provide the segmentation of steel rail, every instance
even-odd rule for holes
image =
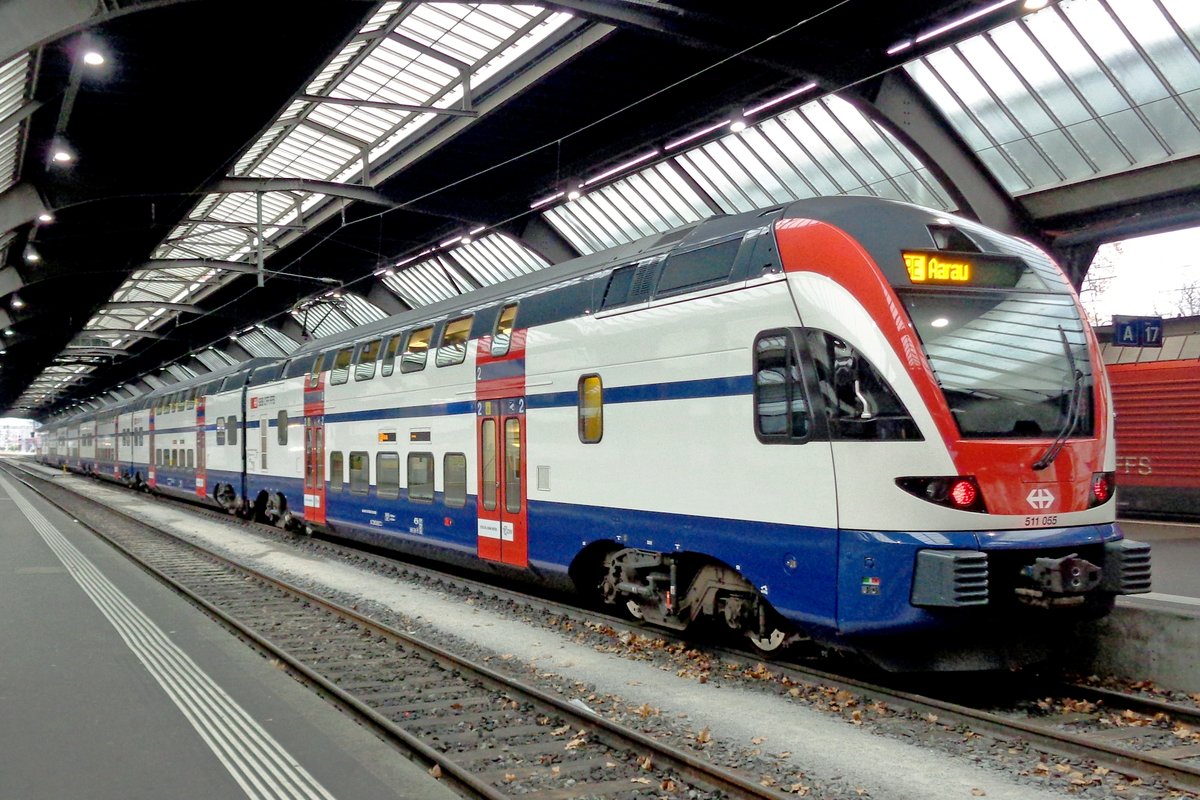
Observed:
[[[788,795],[759,784],[747,776],[719,767],[651,737],[618,724],[592,712],[583,713],[579,708],[545,691],[374,620],[354,610],[208,550],[117,509],[56,484],[61,491],[163,537],[229,569],[241,572],[267,585],[300,598],[387,639],[428,655],[444,667],[471,675],[499,690],[522,695],[529,701],[551,709],[601,739],[607,746],[622,750],[640,748],[655,757],[658,768],[667,767],[692,780],[733,796],[763,800],[780,800]],[[456,762],[421,741],[233,617],[165,574],[52,498],[25,479],[13,476],[48,502],[73,516],[82,526],[103,538],[157,579],[192,602],[260,650],[286,664],[298,676],[366,721],[371,729],[411,750],[478,796],[492,800],[508,800],[511,796],[480,780]],[[27,472],[35,480],[51,483],[46,477]],[[579,790],[586,793],[586,784],[580,784]]]

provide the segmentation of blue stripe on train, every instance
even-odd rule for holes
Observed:
[[[704,552],[733,566],[764,592],[780,612],[807,625],[842,635],[862,635],[884,630],[892,633],[933,627],[946,622],[938,613],[913,607],[909,602],[916,551],[930,548],[983,549],[1076,546],[1110,540],[1119,536],[1114,525],[1085,526],[1040,532],[1035,542],[1009,532],[975,531],[938,532],[935,540],[926,532],[844,530],[713,518],[679,514],[533,501],[528,502],[529,557],[533,569],[563,576],[576,554],[588,543],[607,539],[628,546],[663,551]],[[341,534],[380,545],[422,550],[461,561],[472,557],[476,549],[475,497],[469,497],[465,508],[447,509],[439,492],[433,504],[410,502],[403,489],[399,499],[378,499],[373,486],[367,495],[327,492],[327,518]]]

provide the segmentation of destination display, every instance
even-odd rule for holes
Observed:
[[[976,287],[987,288],[1011,288],[1016,286],[1025,270],[1023,262],[1017,258],[977,253],[969,253],[934,250],[903,250],[902,254],[911,284],[915,285]]]

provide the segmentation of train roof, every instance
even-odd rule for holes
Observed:
[[[566,261],[503,283],[477,289],[446,300],[394,315],[343,333],[311,341],[283,359],[303,359],[362,340],[378,337],[402,328],[467,313],[519,299],[546,288],[600,275],[620,266],[690,248],[767,226],[782,218],[805,218],[827,222],[849,232],[872,256],[890,278],[900,282],[905,267],[900,255],[900,245],[917,248],[935,246],[929,226],[952,227],[962,232],[979,252],[1019,256],[1049,276],[1056,291],[1069,291],[1069,286],[1044,252],[1026,241],[994,230],[964,218],[909,203],[875,197],[852,195],[803,199],[735,215],[721,215],[589,255]]]

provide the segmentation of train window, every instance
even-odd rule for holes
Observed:
[[[657,287],[657,297],[685,292],[707,285],[715,285],[728,279],[743,239],[739,238],[683,252],[674,253],[666,259]]]
[[[505,457],[505,511],[512,513],[518,513],[521,509],[521,499],[522,495],[520,462],[521,438],[521,421],[517,418],[506,418],[505,423],[505,435],[504,439]]]
[[[196,390],[192,390],[187,393],[186,398],[186,410],[194,410],[196,403]]]
[[[586,444],[597,443],[601,440],[603,433],[603,391],[601,378],[597,375],[588,375],[580,378],[578,385],[578,432],[580,441]]]
[[[806,337],[822,400],[826,406],[831,425],[830,436],[840,439],[867,440],[922,440],[919,429],[891,387],[874,366],[856,349],[841,338],[824,331],[808,330]]]
[[[361,346],[356,363],[354,374],[355,381],[370,380],[375,376],[376,362],[379,354],[381,343],[381,339],[376,339]]]
[[[379,452],[376,457],[376,471],[377,495],[382,498],[394,499],[399,497],[400,460],[398,454],[393,452]]]
[[[344,456],[342,452],[338,451],[330,452],[329,475],[330,491],[335,492],[342,492],[344,481]]]
[[[517,311],[517,304],[510,304],[503,307],[498,318],[495,332],[492,339],[490,354],[495,357],[502,356],[508,353],[511,342],[511,337]]]
[[[354,451],[349,454],[349,475],[350,493],[368,495],[370,482],[370,469],[369,454],[361,451]]]
[[[221,446],[225,445],[225,417],[218,417],[215,424],[216,438],[216,445]]]
[[[226,443],[231,446],[236,446],[238,443],[238,418],[235,416],[230,416],[226,418]]]
[[[179,466],[180,463],[179,458],[179,450],[176,448],[170,450],[170,459],[169,466],[173,468]]]
[[[467,463],[465,454],[459,453],[447,453],[444,458],[444,495],[445,505],[449,507],[464,507],[466,503],[467,477]]]
[[[402,334],[395,334],[389,339],[385,349],[381,367],[381,377],[387,377],[393,375],[395,358],[402,339]]]
[[[336,355],[331,369],[330,384],[335,385],[345,384],[349,378],[349,368],[351,363],[353,348],[347,347],[338,351]]]
[[[613,271],[608,282],[601,305],[601,310],[620,306],[626,302],[632,284],[636,266],[627,266]]]
[[[401,371],[405,373],[423,370],[425,366],[433,332],[433,326],[427,326],[412,331],[408,334],[401,360]]]
[[[195,453],[194,449],[189,448],[187,451],[187,468],[195,468]]]
[[[409,453],[407,461],[407,472],[408,496],[410,501],[423,502],[432,502],[434,495],[434,458],[432,453]]]
[[[809,405],[806,401],[797,345],[790,333],[784,329],[761,333],[756,339],[753,356],[755,425],[757,437],[765,443],[793,443],[807,441],[810,431]]]
[[[278,412],[277,419],[277,443],[282,446],[288,445],[288,414],[286,410]]]
[[[485,510],[494,511],[497,507],[497,489],[499,482],[496,441],[496,421],[491,418],[484,418],[480,429],[481,477],[482,481],[479,490],[482,504]]]
[[[314,358],[309,374],[308,385],[311,388],[316,388],[319,382],[319,377],[323,369],[325,354],[321,353]]]
[[[467,316],[449,321],[444,328],[436,359],[436,366],[443,367],[463,363],[465,357],[473,316]]]

